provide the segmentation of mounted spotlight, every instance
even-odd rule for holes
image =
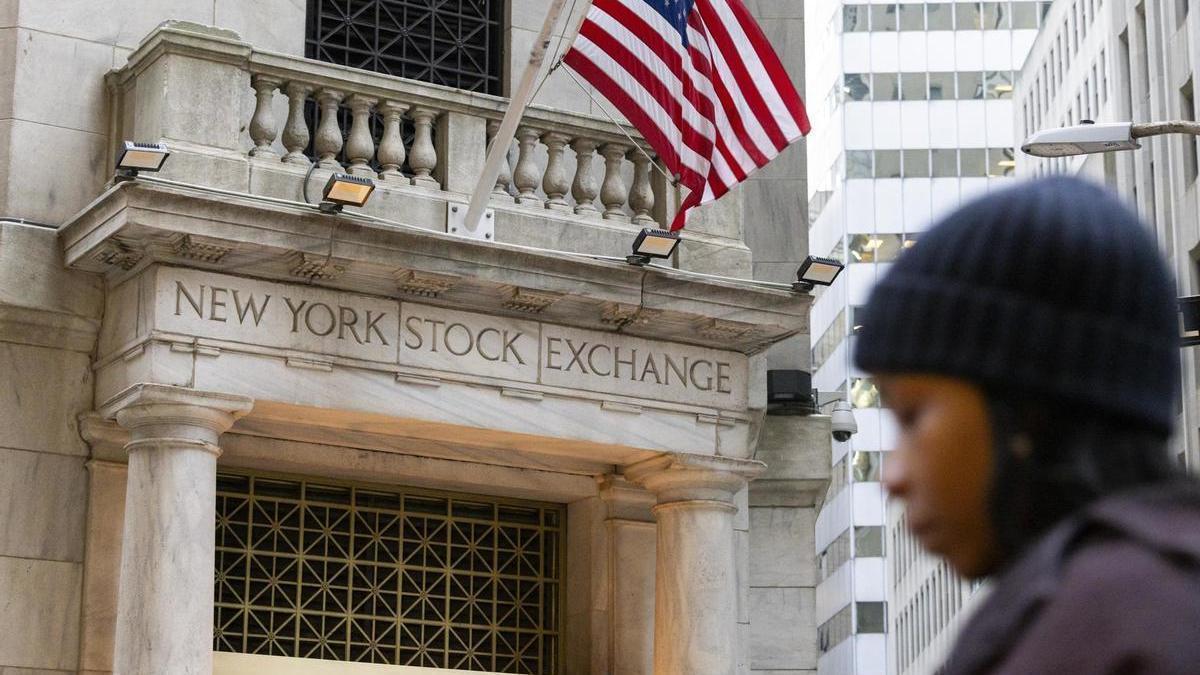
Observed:
[[[322,201],[318,206],[319,210],[325,213],[336,213],[341,212],[344,206],[362,207],[366,204],[375,187],[374,183],[371,179],[346,174],[334,173],[328,181],[323,191]]]
[[[672,256],[680,241],[678,233],[660,229],[645,228],[638,235],[633,245],[633,253],[625,258],[631,265],[644,266],[650,263],[653,258],[666,259]]]
[[[118,181],[135,179],[140,171],[159,172],[170,154],[165,144],[159,143],[147,143],[124,141],[122,150],[116,161],[116,178]]]
[[[797,281],[792,284],[793,291],[807,293],[812,291],[816,285],[831,286],[844,268],[844,264],[838,260],[809,255],[801,265],[797,273]]]

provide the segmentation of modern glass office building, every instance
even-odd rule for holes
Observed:
[[[947,626],[970,597],[971,589],[917,550],[902,529],[903,509],[888,504],[878,479],[895,434],[875,385],[850,362],[858,313],[875,282],[939,215],[973,197],[1011,181],[1015,169],[1013,83],[1051,3],[1020,0],[997,2],[890,2],[848,3],[835,0],[807,0],[807,94],[815,130],[809,139],[810,241],[812,252],[846,261],[847,271],[813,304],[812,325],[814,385],[822,391],[841,391],[854,405],[860,431],[849,442],[833,444],[833,479],[817,521],[819,673],[922,672],[940,658]]]

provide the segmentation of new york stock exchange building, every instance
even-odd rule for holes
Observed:
[[[506,96],[545,16],[541,0],[367,1],[65,2],[15,0],[0,9],[0,259],[0,673],[268,673],[394,675],[442,672],[708,674],[816,671],[815,511],[831,478],[828,417],[768,414],[768,371],[807,368],[809,295],[744,279],[789,281],[804,253],[802,147],[728,197],[696,212],[674,257],[648,267],[623,261],[639,231],[669,223],[681,200],[631,126],[617,126],[563,70],[553,72],[524,117],[488,206],[487,237],[464,237],[456,227],[507,105]],[[317,208],[335,171],[368,178],[377,186],[363,208]],[[113,176],[126,140],[163,144],[170,153],[158,172]],[[802,70],[800,9],[794,17],[760,17],[791,71]]]

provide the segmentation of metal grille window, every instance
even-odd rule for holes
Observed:
[[[503,56],[502,41],[504,0],[307,0],[305,57],[323,61],[477,92],[502,95]]]
[[[419,491],[346,486],[306,480],[222,474],[218,480],[214,650],[230,652],[510,673],[551,674],[558,672],[564,510],[560,506]]]

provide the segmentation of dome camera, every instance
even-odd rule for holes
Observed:
[[[846,401],[839,401],[835,403],[831,416],[832,435],[834,439],[839,442],[845,442],[850,440],[851,436],[857,433],[858,429],[851,404]]]

